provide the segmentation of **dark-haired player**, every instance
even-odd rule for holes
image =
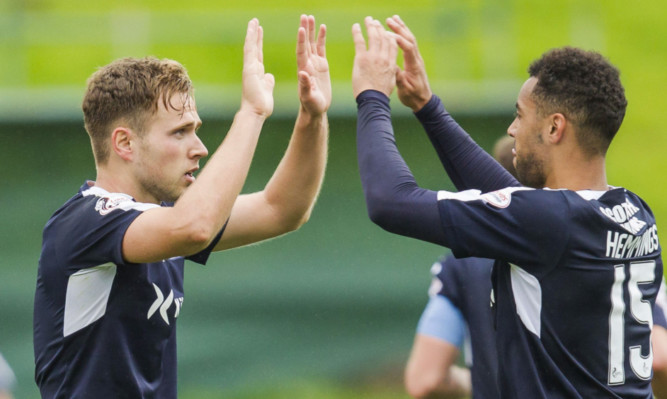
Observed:
[[[651,344],[652,310],[662,277],[662,258],[654,216],[644,201],[626,189],[607,185],[604,156],[624,117],[627,104],[617,69],[598,53],[567,47],[548,51],[529,67],[529,76],[518,94],[517,115],[507,132],[515,141],[514,161],[519,182],[470,139],[444,109],[438,97],[432,95],[414,36],[397,16],[387,20],[391,33],[370,17],[366,19],[368,48],[357,23],[352,27],[356,53],[353,74],[353,91],[358,104],[358,158],[362,183],[370,217],[378,225],[391,232],[447,246],[458,257],[475,256],[496,259],[493,271],[494,315],[498,352],[500,397],[511,398],[651,398],[652,356]],[[393,135],[388,96],[397,84],[399,100],[412,109],[426,130],[458,192],[430,191],[419,187],[397,149]],[[404,70],[399,69],[396,63],[399,45],[404,55]]]

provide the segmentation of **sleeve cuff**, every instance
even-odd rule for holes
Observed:
[[[416,117],[420,120],[425,120],[433,118],[433,116],[437,114],[441,111],[446,112],[442,103],[439,97],[434,94],[431,98],[427,104],[418,111],[414,113]]]
[[[388,106],[389,106],[390,101],[389,97],[385,94],[379,91],[375,90],[365,90],[356,97],[357,106],[359,107],[363,104],[370,101],[378,101]]]

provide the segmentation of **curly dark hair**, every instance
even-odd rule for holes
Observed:
[[[88,80],[82,106],[85,127],[90,137],[96,162],[103,165],[108,160],[110,152],[108,140],[115,124],[123,123],[136,130],[139,134],[143,133],[146,121],[158,111],[158,101],[162,100],[165,108],[170,107],[176,110],[180,110],[179,106],[170,103],[173,94],[180,93],[193,96],[193,86],[185,68],[178,62],[168,59],[158,59],[153,56],[143,58],[127,58],[119,59],[97,70]]]
[[[578,127],[576,134],[580,145],[590,155],[604,155],[623,121],[627,104],[623,87],[620,81],[620,71],[599,53],[570,47],[564,47],[548,51],[530,65],[528,71],[531,77],[538,78],[532,94],[533,98],[536,102],[538,111],[543,115],[557,112],[562,113]]]

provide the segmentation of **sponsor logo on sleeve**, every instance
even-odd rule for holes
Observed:
[[[97,200],[97,202],[94,209],[102,215],[105,215],[116,209],[125,209],[121,206],[131,200],[127,196],[121,195],[113,195],[109,196],[101,197]]]
[[[486,193],[481,195],[482,199],[487,203],[495,207],[500,208],[504,208],[508,207],[511,201],[511,192],[504,190],[500,190],[492,192]]]

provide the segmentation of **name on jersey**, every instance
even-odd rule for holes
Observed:
[[[612,258],[623,259],[643,256],[651,253],[657,251],[659,247],[659,243],[656,224],[647,229],[643,234],[639,236],[632,234],[609,231],[607,233],[606,256]]]
[[[646,224],[645,222],[640,220],[634,216],[640,209],[634,205],[627,199],[626,199],[625,203],[610,208],[604,207],[600,207],[601,212],[612,220],[619,224],[629,232],[635,234],[641,230]]]

